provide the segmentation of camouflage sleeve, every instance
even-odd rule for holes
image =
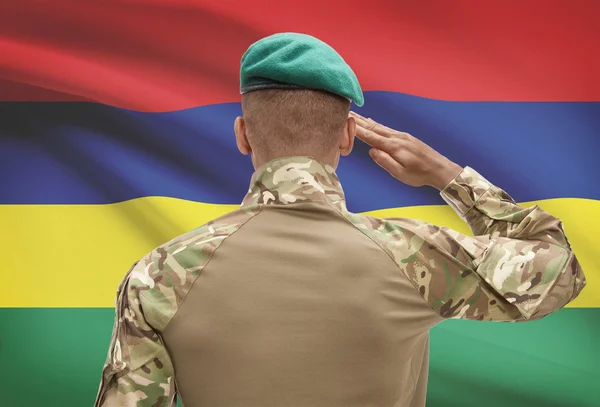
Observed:
[[[143,274],[140,269],[144,263],[140,262],[133,267],[119,286],[116,303],[116,317],[107,359],[102,372],[101,384],[94,407],[176,407],[176,395],[172,362],[157,330],[147,322],[144,306],[147,302],[143,294],[148,288],[149,281],[144,281]]]
[[[497,321],[522,321],[540,318],[563,307],[577,296],[586,284],[583,272],[565,237],[560,221],[536,206],[526,209],[518,205],[508,194],[491,184],[471,168],[466,167],[440,194],[470,226],[476,236],[471,237],[450,229],[411,219],[388,219],[375,227],[380,245],[385,248],[432,309],[443,318]]]
[[[524,208],[518,205],[506,192],[492,184],[470,167],[465,167],[462,172],[441,191],[440,195],[469,225],[475,236],[488,235],[492,238],[501,237],[524,240],[532,240],[544,242],[570,250],[569,244],[564,233],[560,220],[545,212],[538,205],[528,208]]]
[[[428,237],[436,242],[438,247],[453,251],[465,251],[463,269],[453,276],[446,271],[438,276],[433,276],[429,290],[430,300],[437,301],[444,298],[449,317],[514,321],[540,318],[563,307],[577,296],[585,285],[585,277],[565,235],[560,221],[536,205],[530,208],[522,208],[505,192],[492,184],[470,167],[466,168],[441,191],[441,196],[469,225],[476,237],[472,238],[446,228],[440,228]]]

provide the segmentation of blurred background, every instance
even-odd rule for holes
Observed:
[[[446,321],[432,331],[428,406],[582,406],[599,406],[600,268],[596,238],[600,232],[600,53],[600,3],[596,1],[525,1],[483,2],[472,0],[432,1],[100,0],[0,0],[0,319],[0,406],[93,406],[111,334],[116,288],[131,265],[153,248],[236,207],[246,193],[252,172],[250,160],[236,152],[232,120],[240,114],[239,63],[242,54],[253,41],[276,32],[293,31],[314,35],[333,46],[354,69],[365,92],[365,106],[357,112],[414,135],[462,165],[470,165],[525,206],[536,204],[560,218],[588,279],[588,287],[568,308],[537,322],[511,324]],[[467,227],[442,201],[436,190],[403,186],[370,161],[367,146],[359,142],[354,152],[341,162],[338,173],[345,187],[349,210],[381,216],[415,217],[470,233]]]

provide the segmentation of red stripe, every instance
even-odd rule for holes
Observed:
[[[297,0],[294,4],[288,1],[140,0],[51,0],[21,0],[0,4],[0,96],[0,100],[43,101],[90,100],[143,111],[164,111],[239,100],[238,85],[239,58],[248,45],[263,36],[280,31],[306,32],[324,40],[336,48],[355,70],[365,90],[387,90],[444,100],[545,101],[600,101],[600,54],[597,50],[600,42],[600,2],[594,0],[569,2],[560,0],[485,2],[479,0],[449,1],[329,1]]]

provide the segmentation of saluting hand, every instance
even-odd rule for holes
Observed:
[[[372,159],[380,166],[387,171],[394,177],[404,183],[416,187],[426,185],[434,187],[441,190],[462,171],[461,167],[410,134],[394,130],[351,111],[350,116],[355,119],[357,126],[357,137],[372,147],[369,153]]]

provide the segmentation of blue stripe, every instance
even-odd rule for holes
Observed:
[[[207,106],[167,113],[143,113],[92,103],[1,102],[0,107],[0,204],[99,204],[116,202],[144,196],[167,196],[202,202],[237,204],[247,191],[249,179],[253,171],[249,158],[240,155],[235,146],[232,123],[241,110],[238,103]],[[399,129],[412,133],[460,164],[471,166],[508,192],[518,201],[565,197],[600,199],[600,166],[599,153],[600,103],[524,102],[454,102],[438,101],[389,92],[367,92],[365,107],[356,111]],[[367,154],[368,147],[359,142],[350,157],[342,158],[338,173],[344,185],[350,210],[359,211],[402,206],[442,204],[439,194],[433,189],[408,187],[393,179],[371,161]]]

